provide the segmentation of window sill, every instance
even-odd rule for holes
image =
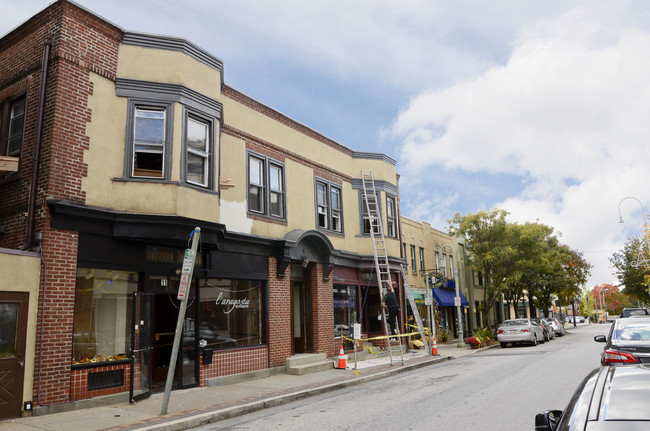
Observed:
[[[127,365],[131,363],[131,357],[126,359],[109,361],[105,361],[88,363],[80,363],[72,364],[71,367],[72,370],[80,369],[95,368],[108,366]]]
[[[18,170],[19,162],[20,158],[16,157],[0,156],[0,175],[17,172]]]
[[[256,213],[248,212],[248,217],[255,220],[274,223],[284,225],[286,226],[288,222],[287,221],[286,219],[275,218],[267,215]]]

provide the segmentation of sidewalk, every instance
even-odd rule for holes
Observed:
[[[87,431],[110,430],[181,430],[283,404],[318,394],[368,382],[429,365],[446,361],[482,351],[483,349],[458,348],[455,342],[437,344],[439,356],[430,356],[424,350],[404,353],[404,366],[399,355],[393,355],[393,366],[384,352],[381,356],[373,355],[362,361],[358,361],[358,368],[355,373],[354,355],[349,355],[346,370],[335,369],[299,376],[282,373],[265,378],[245,381],[228,385],[175,391],[171,392],[167,415],[160,416],[163,394],[156,394],[135,404],[122,403],[53,414],[0,421],[0,431],[33,431],[37,430],[58,431],[82,430]],[[484,349],[498,346],[497,344]]]

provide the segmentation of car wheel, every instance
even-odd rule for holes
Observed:
[[[500,345],[501,348],[505,348],[507,347],[507,343],[503,342],[501,342]]]

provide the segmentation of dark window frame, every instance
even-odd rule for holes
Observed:
[[[410,244],[411,257],[412,273],[417,274],[417,268],[416,251],[416,247],[414,244]]]
[[[364,192],[359,190],[360,216],[360,230],[361,236],[370,236],[370,226],[369,215],[366,211],[366,206]],[[376,201],[378,206],[379,216],[380,220],[382,216],[382,210],[381,206],[380,193],[376,191]],[[378,222],[373,225],[373,230],[375,234],[379,234],[379,220],[376,221]]]
[[[424,247],[419,247],[419,256],[420,260],[421,274],[424,274],[425,272],[425,252]]]
[[[171,177],[172,149],[173,143],[173,120],[174,116],[173,103],[168,103],[151,100],[135,98],[130,98],[127,111],[126,155],[125,159],[124,178],[131,180],[136,180],[158,182],[170,181]],[[136,115],[139,110],[163,111],[165,115],[165,122],[163,126],[164,136],[162,147],[162,172],[160,177],[141,175],[135,175],[135,154],[136,150],[135,141],[135,137]]]
[[[386,194],[386,212],[387,222],[386,231],[386,235],[391,238],[397,238],[397,202],[396,197],[388,194]]]
[[[216,159],[215,161],[217,144],[216,145],[218,124],[215,117],[207,115],[196,110],[184,107],[183,123],[182,154],[182,177],[184,182],[189,185],[197,188],[213,190],[216,186]],[[208,142],[206,150],[201,155],[199,150],[190,148],[188,144],[188,125],[189,121],[193,121],[201,123],[207,126],[207,136]],[[192,154],[204,157],[206,163],[205,170],[206,179],[204,184],[190,180],[188,171],[189,159],[190,154]]]
[[[287,220],[286,183],[286,167],[284,163],[261,154],[251,151],[247,151],[247,195],[247,211],[249,215],[254,215],[271,219],[285,221]],[[262,203],[262,208],[258,209],[251,209],[251,201],[250,197],[251,183],[251,171],[250,169],[251,159],[255,159],[261,162],[262,170],[261,175],[261,184],[253,184],[260,192]],[[271,185],[271,172],[272,168],[280,170],[280,190],[272,190]],[[271,213],[271,199],[273,195],[279,196],[281,213],[280,215]]]
[[[25,130],[26,126],[28,102],[27,91],[23,91],[7,98],[0,102],[0,155],[12,157],[21,158],[24,147],[25,139]],[[16,151],[9,152],[9,143],[11,128],[12,112],[14,107],[20,103],[23,103],[22,123],[19,134],[18,134],[20,142]]]
[[[343,217],[343,208],[342,189],[341,185],[326,180],[315,176],[314,192],[315,194],[315,214],[316,218],[315,223],[317,229],[338,234],[344,234]],[[323,186],[325,202],[319,201],[319,186]],[[334,209],[334,203],[333,194],[336,190],[338,194],[338,209]],[[338,219],[338,229],[334,228],[334,220]],[[322,213],[325,224],[324,226],[321,221],[321,215]]]

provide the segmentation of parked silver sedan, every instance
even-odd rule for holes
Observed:
[[[556,335],[560,336],[564,336],[565,332],[565,329],[563,324],[556,319],[547,319],[554,330]]]
[[[499,327],[497,333],[497,338],[502,348],[506,348],[509,343],[517,344],[520,343],[529,343],[536,346],[538,342],[543,343],[544,341],[544,336],[542,327],[533,323],[530,318],[521,318],[519,319],[513,319],[504,321]]]

